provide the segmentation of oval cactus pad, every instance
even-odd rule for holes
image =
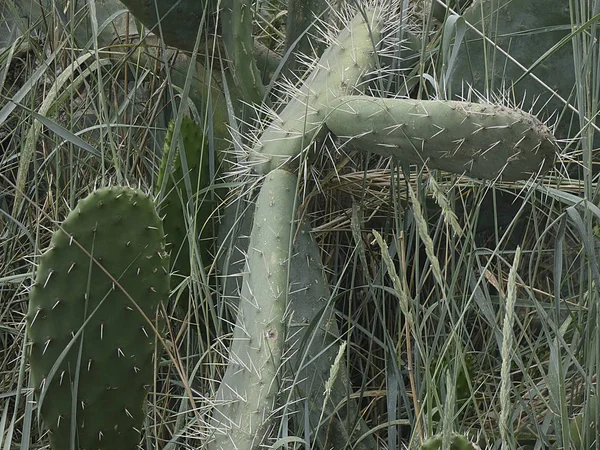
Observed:
[[[81,201],[54,233],[49,248],[40,259],[36,280],[31,290],[27,326],[31,346],[29,355],[33,385],[38,398],[39,414],[50,433],[51,446],[56,450],[70,449],[73,438],[77,449],[136,449],[141,439],[145,399],[154,374],[157,309],[169,296],[168,257],[165,252],[165,240],[162,223],[157,215],[151,198],[141,191],[125,187],[110,187],[97,190]]]

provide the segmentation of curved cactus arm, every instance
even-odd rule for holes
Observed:
[[[332,386],[326,403],[324,391],[337,351],[337,343],[340,333],[333,315],[333,305],[328,301],[331,297],[327,280],[320,259],[320,250],[312,235],[309,224],[303,223],[297,233],[293,247],[290,271],[289,318],[287,322],[286,354],[291,355],[283,362],[287,379],[292,378],[291,390],[284,388],[279,390],[287,393],[281,401],[289,405],[308,404],[310,424],[314,433],[313,438],[320,448],[340,448],[364,435],[356,450],[369,450],[378,448],[372,435],[368,434],[368,426],[360,417],[360,412],[355,400],[348,398],[349,384],[345,370],[341,369]],[[224,297],[230,306],[236,307],[242,280],[236,275],[243,272],[243,266],[239,263],[249,246],[248,242],[252,226],[251,221],[255,205],[240,199],[226,209],[220,240],[222,251],[218,256],[219,270],[223,275]],[[298,411],[299,427],[304,425],[304,417]],[[354,425],[352,429],[348,429],[348,424]]]
[[[228,366],[215,398],[215,405],[212,416],[212,425],[215,431],[213,440],[208,443],[208,450],[246,450],[258,448],[263,442],[268,434],[279,388],[278,381],[285,338],[285,317],[288,294],[288,267],[291,244],[294,228],[297,176],[284,170],[276,170],[266,176],[257,200],[238,312],[232,343],[229,351]]]
[[[355,92],[359,87],[362,77],[374,68],[377,60],[374,44],[379,44],[383,22],[381,9],[369,9],[364,16],[359,13],[337,37],[331,39],[331,44],[325,51],[302,86],[293,93],[287,105],[279,114],[272,112],[272,120],[262,133],[254,146],[250,149],[249,164],[254,171],[260,174],[266,174],[278,167],[297,164],[299,155],[308,148],[323,130],[324,119],[331,101],[338,96]]]
[[[328,129],[338,136],[347,138],[354,147],[385,156],[393,156],[406,163],[421,165],[425,164],[430,168],[443,170],[476,178],[514,180],[525,179],[549,169],[554,161],[556,145],[550,129],[533,116],[521,110],[497,105],[454,101],[398,99],[383,99],[364,96],[344,96],[333,101],[326,122]]]

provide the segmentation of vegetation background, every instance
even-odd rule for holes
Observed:
[[[310,220],[328,278],[347,359],[348,397],[354,399],[379,448],[417,447],[425,437],[454,430],[487,448],[600,448],[596,428],[600,415],[596,405],[598,368],[600,363],[599,224],[596,128],[600,87],[599,31],[600,2],[593,0],[548,1],[536,11],[546,26],[530,25],[511,35],[502,34],[510,7],[529,2],[487,0],[499,13],[483,35],[504,40],[502,49],[522,59],[524,50],[511,43],[521,37],[532,53],[524,68],[538,68],[557,61],[523,98],[511,86],[520,75],[508,74],[508,65],[482,73],[483,90],[461,94],[531,110],[551,125],[574,112],[566,131],[558,130],[557,163],[550,173],[521,182],[485,181],[403,165],[393,160],[348,151],[329,137],[312,163],[301,166],[300,213]],[[234,87],[227,83],[227,64],[219,59],[219,41],[213,37],[197,41],[197,66],[187,53],[165,47],[120,6],[110,11],[111,2],[47,2],[39,15],[32,1],[0,0],[0,444],[3,449],[41,448],[48,441],[36,423],[26,357],[25,314],[36,262],[56,224],[94,187],[124,183],[156,193],[167,123],[188,113],[208,131],[211,183],[203,193],[212,200],[214,214],[196,226],[208,228],[209,253],[191,248],[187,274],[180,270],[170,303],[169,342],[178,361],[161,360],[149,401],[145,431],[146,448],[202,447],[211,430],[206,418],[223,370],[224,353],[234,318],[228,304],[227,280],[219,271],[217,255],[227,250],[225,240],[213,240],[225,205],[251,186],[234,164],[220,170],[221,153],[241,130],[254,124],[242,122]],[[447,36],[467,35],[468,25],[437,4],[414,0],[393,3],[407,43],[388,76],[388,91],[423,98],[443,98],[448,65],[456,63]],[[253,3],[253,39],[264,50],[261,68],[266,87],[299,73],[287,18],[293,1],[260,0]],[[573,86],[560,96],[572,106],[544,110],[551,89],[560,89],[565,78]],[[312,37],[296,42],[309,61],[322,49]],[[456,55],[463,67],[489,63],[490,54]],[[331,2],[318,25],[334,24],[344,2]],[[389,273],[397,271],[407,304],[403,306]],[[374,230],[388,243],[391,260],[384,261]],[[302,432],[281,427],[279,437]],[[467,3],[452,4],[458,13]],[[569,19],[557,25],[555,16]],[[185,379],[173,367],[182,367]]]

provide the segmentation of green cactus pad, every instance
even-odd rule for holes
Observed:
[[[356,92],[363,76],[375,67],[377,59],[374,44],[379,44],[382,22],[374,10],[367,10],[364,17],[359,13],[348,25],[325,51],[306,81],[304,85],[267,127],[262,134],[259,141],[250,151],[250,164],[255,172],[265,174],[276,168],[286,165],[297,165],[299,155],[313,143],[324,129],[323,123],[331,101],[338,96]]]
[[[377,449],[377,444],[361,414],[358,401],[347,396],[351,389],[344,358],[340,361],[337,375],[328,387],[328,395],[325,394],[326,385],[331,376],[331,369],[339,350],[340,332],[336,321],[327,278],[321,262],[320,248],[313,238],[309,224],[304,222],[296,234],[291,261],[289,307],[290,318],[288,324],[288,345],[286,351],[290,356],[287,365],[289,376],[294,382],[291,387],[292,395],[286,402],[289,408],[297,407],[296,414],[291,415],[297,422],[298,430],[303,430],[309,422],[311,430],[318,430],[313,437],[316,448],[343,449],[351,443],[354,450]]]
[[[49,431],[52,449],[59,450],[70,449],[73,409],[76,415],[75,428],[76,448],[91,450],[98,449],[135,449],[141,438],[140,432],[144,419],[143,407],[148,388],[152,384],[156,337],[152,327],[139,311],[138,306],[153,324],[160,304],[168,298],[169,290],[168,257],[166,253],[163,229],[150,198],[141,191],[123,187],[101,188],[81,201],[52,236],[50,247],[41,257],[35,282],[31,290],[27,324],[28,335],[31,342],[30,359],[32,381],[39,400],[39,413]],[[135,302],[137,306],[125,295],[115,280]],[[112,280],[98,264],[111,274]]]
[[[450,101],[432,101],[405,99],[381,99],[365,96],[344,96],[334,101],[326,121],[327,127],[337,136],[349,139],[351,144],[358,149],[386,156],[393,156],[406,163],[421,165],[425,164],[431,169],[439,169],[476,178],[491,179],[499,178],[509,181],[525,179],[536,173],[542,173],[552,167],[555,155],[554,138],[548,127],[531,115],[520,110],[497,105]]]
[[[207,262],[214,232],[212,228],[215,224],[210,219],[216,206],[216,202],[210,199],[210,192],[199,192],[210,186],[210,181],[208,141],[203,134],[201,129],[190,117],[184,116],[180,130],[186,158],[187,172],[192,193],[195,203],[192,203],[184,180],[184,172],[179,150],[177,145],[170,174],[165,173],[173,136],[174,120],[169,125],[165,141],[162,165],[159,173],[158,186],[166,182],[165,197],[159,206],[159,215],[164,218],[164,227],[173,265],[173,272],[187,277],[190,273],[190,260],[188,236],[188,227],[196,227],[191,235],[199,237],[198,245],[203,262]],[[181,281],[173,277],[174,284]],[[190,222],[195,218],[195,223]]]
[[[460,47],[448,81],[453,99],[466,96],[470,87],[486,95],[506,91],[517,102],[524,102],[523,108],[528,109],[535,105],[534,109],[544,120],[552,115],[554,120],[565,108],[564,103],[552,95],[553,90],[565,99],[569,99],[576,81],[573,56],[573,44],[569,42],[551,54],[543,63],[538,65],[532,72],[546,87],[530,75],[515,83],[526,72],[513,61],[528,69],[546,52],[572,31],[572,20],[569,3],[563,0],[538,0],[516,1],[477,0],[463,12],[463,18],[478,30],[468,29]],[[580,130],[578,120],[571,111],[567,111],[558,124],[556,133],[558,138],[574,137]],[[478,33],[484,30],[485,40]],[[509,59],[499,48],[510,54]]]
[[[266,93],[252,52],[253,46],[253,8],[251,0],[220,0],[221,10],[220,26],[222,38],[228,59],[231,63],[230,67],[236,85],[243,94],[243,100],[249,103],[261,104]]]
[[[475,443],[471,442],[465,437],[454,432],[450,438],[450,450],[480,450],[480,447]],[[420,450],[438,450],[442,448],[443,439],[443,435],[437,435],[428,439],[421,444]]]
[[[162,0],[158,1],[148,0],[120,0],[128,8],[135,17],[153,32],[163,38],[166,44],[183,50],[192,51],[200,25],[214,27],[214,17],[217,10],[216,1],[210,0]]]

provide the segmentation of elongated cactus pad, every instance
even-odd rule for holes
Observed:
[[[330,295],[328,282],[320,260],[320,250],[312,236],[309,224],[303,222],[295,236],[292,253],[290,270],[287,331],[286,353],[291,356],[284,366],[284,378],[291,378],[293,382],[289,390],[284,386],[280,402],[298,410],[293,416],[297,420],[298,429],[304,429],[306,422],[306,405],[312,434],[310,442],[315,442],[318,448],[342,448],[361,437],[360,442],[354,445],[355,450],[377,449],[377,444],[361,416],[359,405],[354,398],[346,398],[351,389],[344,367],[340,368],[338,375],[331,386],[327,401],[324,393],[326,384],[339,347],[340,332],[333,316],[333,304],[329,302]],[[228,255],[221,255],[219,262],[220,272],[230,277],[223,282],[225,296],[236,308],[243,279],[235,275],[243,273],[243,255],[248,251],[254,204],[245,205],[243,198],[238,205],[227,207],[221,229],[222,234],[234,229],[231,236],[221,236],[223,246],[229,248]],[[243,214],[240,223],[236,224],[236,218]]]
[[[290,377],[294,382],[291,388],[293,397],[288,404],[294,405],[298,410],[294,417],[297,421],[299,430],[303,430],[308,422],[312,431],[316,431],[312,438],[318,448],[342,449],[350,445],[356,450],[371,450],[377,448],[377,443],[361,416],[361,412],[357,401],[353,398],[347,398],[351,389],[344,359],[340,360],[337,375],[327,387],[331,374],[331,370],[338,352],[340,340],[340,332],[334,316],[334,306],[330,299],[329,285],[321,262],[320,249],[312,236],[310,227],[304,222],[297,233],[291,261],[288,336],[287,352],[291,355],[288,364]],[[285,390],[284,401],[289,391]]]
[[[190,246],[188,238],[192,236],[196,239],[203,263],[207,262],[212,241],[214,224],[210,219],[217,204],[211,197],[210,192],[201,192],[210,185],[209,156],[208,140],[203,134],[201,129],[193,120],[186,116],[181,123],[180,131],[186,160],[183,165],[180,148],[176,146],[172,169],[167,173],[167,165],[173,137],[174,121],[169,124],[165,140],[163,157],[158,182],[159,187],[165,184],[165,197],[159,206],[159,215],[164,218],[164,227],[173,264],[173,270],[183,276],[190,276]],[[184,178],[189,178],[190,193]],[[181,281],[177,278],[173,277],[174,284]]]
[[[275,170],[266,176],[257,200],[238,311],[238,315],[229,352],[229,363],[215,399],[216,404],[213,411],[212,424],[215,430],[214,439],[208,443],[208,450],[243,449],[259,449],[269,431],[278,390],[278,380],[285,337],[285,317],[288,295],[288,266],[292,237],[295,230],[294,220],[297,176],[284,170]]]
[[[152,384],[156,337],[153,328],[159,304],[167,298],[169,292],[168,257],[164,252],[165,246],[163,229],[150,198],[141,191],[123,187],[101,188],[81,201],[52,236],[50,247],[41,257],[35,283],[32,287],[27,322],[27,330],[31,343],[30,360],[32,381],[38,397],[40,415],[50,432],[50,440],[53,450],[70,449],[71,438],[75,439],[75,448],[91,450],[134,450],[141,439],[140,431],[144,420],[143,407],[148,388]],[[127,292],[136,305],[126,296],[121,287]],[[98,265],[110,273],[111,278]],[[151,322],[145,320],[141,310]]]
[[[228,58],[231,62],[231,68],[233,77],[237,86],[243,94],[243,100],[249,103],[261,103],[265,93],[264,87],[252,52],[253,44],[252,28],[253,24],[253,9],[251,0],[221,0],[222,7],[221,16],[221,34]]]
[[[326,121],[327,127],[337,136],[349,139],[355,148],[385,156],[393,156],[400,160],[411,164],[426,165],[432,169],[439,169],[476,178],[493,179],[497,177],[510,181],[529,178],[533,174],[543,172],[552,167],[555,154],[554,138],[548,127],[531,115],[520,110],[497,105],[450,101],[432,101],[405,99],[381,99],[364,96],[346,96],[333,101]]]
[[[265,129],[256,145],[250,150],[250,163],[255,172],[265,174],[276,168],[286,165],[298,165],[298,155],[308,148],[323,129],[323,122],[331,101],[338,96],[357,92],[362,77],[375,67],[377,59],[374,45],[379,44],[382,22],[380,13],[367,9],[365,16],[359,13],[355,17],[326,50],[303,85],[284,108]]]

